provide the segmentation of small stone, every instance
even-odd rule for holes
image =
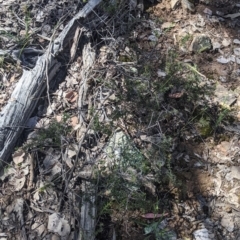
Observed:
[[[152,41],[153,42],[157,42],[158,40],[158,38],[154,35],[150,35],[149,37],[148,35],[148,40]]]
[[[216,15],[220,16],[224,16],[224,13],[220,11],[216,11]]]
[[[42,29],[42,33],[48,34],[48,32],[49,34],[51,30],[51,26],[47,24],[43,26]]]
[[[209,239],[209,234],[207,229],[205,228],[201,229],[200,229],[193,232],[193,234],[195,238],[195,240],[204,240]]]
[[[230,232],[233,232],[234,228],[234,224],[233,217],[229,216],[230,215],[225,215],[221,220],[221,225],[225,228]]]
[[[235,44],[240,44],[240,40],[238,39],[234,39],[233,42]]]
[[[227,80],[226,76],[221,76],[220,75],[219,80],[224,83],[228,81]]]
[[[163,71],[159,69],[157,72],[158,77],[166,77],[166,73]]]
[[[220,63],[225,64],[231,61],[231,59],[230,58],[226,58],[222,56],[219,57],[215,60],[218,60],[216,61]]]
[[[197,52],[195,53],[200,53],[204,51],[209,50],[212,48],[211,39],[207,36],[203,34],[201,35],[199,35],[195,36],[192,42],[190,47],[190,51]]]
[[[210,8],[205,8],[203,12],[206,14],[211,15],[212,15],[212,10],[208,9]]]
[[[228,108],[230,108],[237,100],[237,94],[233,92],[234,91],[228,89],[223,85],[219,83],[219,84],[216,85],[215,93],[214,102],[219,103],[219,104]]]

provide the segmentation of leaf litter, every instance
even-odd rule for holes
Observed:
[[[46,99],[39,102],[39,112],[27,123],[35,135],[27,144],[37,140],[38,144],[32,145],[25,145],[13,154],[11,164],[7,164],[1,176],[1,204],[3,215],[1,222],[1,232],[10,239],[16,239],[20,233],[21,239],[47,239],[50,235],[57,236],[61,239],[73,239],[80,224],[76,222],[81,214],[89,209],[95,213],[97,206],[92,195],[84,195],[83,182],[88,183],[94,193],[99,186],[95,182],[99,177],[97,167],[105,180],[112,179],[112,185],[105,181],[105,190],[98,193],[102,200],[110,196],[118,201],[110,201],[112,207],[121,199],[125,205],[111,211],[98,216],[98,220],[105,226],[95,239],[101,239],[112,231],[123,239],[138,239],[143,237],[143,228],[127,220],[134,218],[138,220],[144,218],[153,222],[142,222],[147,225],[144,229],[146,234],[157,239],[165,239],[158,234],[172,231],[173,239],[217,239],[236,239],[239,224],[238,159],[238,130],[226,131],[221,125],[231,124],[223,117],[219,126],[213,126],[215,136],[203,136],[200,129],[194,123],[194,119],[201,120],[201,128],[218,121],[215,111],[218,104],[237,111],[235,104],[239,93],[234,90],[239,80],[238,76],[230,75],[226,83],[217,84],[216,71],[224,65],[229,69],[238,68],[238,48],[231,48],[231,42],[238,44],[234,27],[224,34],[216,25],[221,24],[225,27],[238,17],[238,13],[230,12],[222,17],[216,14],[217,3],[210,4],[208,11],[201,11],[201,4],[196,5],[184,0],[181,7],[174,4],[174,11],[166,1],[155,3],[148,10],[150,18],[131,29],[129,38],[133,47],[122,36],[126,31],[124,25],[103,21],[108,31],[96,27],[102,20],[93,18],[87,24],[94,33],[104,36],[97,47],[99,54],[89,45],[84,48],[89,53],[88,67],[78,48],[74,47],[70,57],[72,62],[67,71],[65,80],[58,84],[56,90],[52,89],[51,106],[48,106]],[[27,39],[15,39],[7,34],[17,34],[29,24],[31,40],[28,44],[46,47],[53,32],[54,25],[64,12],[68,13],[59,27],[58,33],[79,8],[77,2],[69,1],[42,3],[41,8],[37,7],[38,2],[34,1],[31,11],[24,1],[19,2],[3,2],[1,16],[9,20],[1,23],[1,48],[6,49],[20,45],[19,40],[28,40],[26,32],[21,34]],[[206,81],[209,88],[216,83],[214,101],[208,103],[213,113],[201,109],[206,103],[203,98],[194,100],[193,89],[180,81],[179,74],[187,81],[190,70],[185,68],[180,64],[183,58],[191,58],[192,63],[198,67],[192,77],[201,76],[201,83]],[[16,81],[22,70],[21,63],[17,67],[7,60],[5,65],[1,66],[1,78],[3,83],[1,97],[3,106],[14,87]],[[203,53],[190,53],[188,43],[194,38],[178,38],[174,47],[173,34],[180,32],[181,27],[194,37],[199,33],[206,34],[220,44],[212,50],[207,46],[199,46]],[[175,48],[176,44],[181,45],[178,63],[170,59],[172,66],[177,66],[176,71],[164,66],[165,59],[159,56],[169,56],[169,47]],[[155,209],[151,206],[142,211],[142,206],[133,208],[131,204],[144,197],[156,199],[157,205]],[[122,137],[121,148],[110,144],[116,130]],[[164,176],[169,176],[171,180],[162,187]],[[153,21],[159,16],[163,17],[161,25]],[[45,125],[40,125],[36,118],[50,122]],[[105,19],[104,6],[98,13]],[[58,126],[54,122],[54,111],[58,116]],[[110,29],[114,26],[116,31],[113,35],[109,35]],[[131,0],[131,8],[137,8],[136,2]],[[90,205],[83,196],[93,198]],[[31,22],[27,20],[28,11],[31,12]],[[169,78],[169,73],[174,74],[174,79]],[[41,140],[46,130],[48,135]],[[211,29],[211,34],[207,33],[205,29]],[[106,161],[107,157],[115,163]],[[127,20],[121,15],[121,21]],[[116,184],[120,178],[121,185]],[[112,173],[118,176],[117,181]],[[121,197],[126,196],[127,202]],[[160,88],[162,92],[155,92]],[[217,68],[213,67],[212,60]]]

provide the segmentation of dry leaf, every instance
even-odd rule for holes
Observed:
[[[59,122],[61,122],[62,118],[62,116],[58,115],[56,117],[56,121]]]
[[[23,162],[24,160],[25,154],[26,153],[22,151],[24,150],[20,150],[20,151],[14,153],[12,157],[13,157],[13,160],[16,165],[17,165]]]
[[[71,122],[70,123],[72,127],[73,127],[77,126],[78,122],[78,118],[79,117],[75,116],[71,118]]]
[[[78,96],[77,92],[71,91],[69,92],[67,92],[65,96],[66,100],[71,103],[75,102],[77,100]]]
[[[16,191],[20,191],[24,186],[26,181],[26,177],[24,176],[21,178],[15,178],[15,182],[14,183],[15,189]]]

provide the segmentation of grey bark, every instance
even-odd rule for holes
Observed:
[[[84,7],[66,26],[57,38],[50,43],[49,50],[41,56],[38,59],[35,66],[30,70],[23,70],[22,76],[13,92],[9,101],[0,114],[0,165],[2,168],[4,160],[6,162],[13,150],[17,140],[22,132],[24,126],[34,110],[39,98],[46,87],[46,72],[48,75],[49,84],[61,67],[61,63],[57,60],[56,56],[60,54],[65,48],[73,37],[77,26],[76,22],[81,18],[85,18],[102,0],[90,0]]]

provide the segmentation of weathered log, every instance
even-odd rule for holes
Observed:
[[[96,200],[97,186],[90,181],[82,180],[82,199],[81,206],[80,227],[79,232],[77,240],[84,240],[86,239],[91,240],[95,239],[96,215],[97,211]],[[83,60],[83,64],[82,68],[80,72],[81,80],[79,91],[78,108],[83,110],[84,104],[86,104],[88,92],[89,85],[87,84],[92,72],[91,69],[93,68],[96,58],[96,54],[90,43],[88,43],[84,46],[82,54]],[[80,110],[79,117],[79,122],[80,126],[84,126],[85,118],[84,114]]]
[[[84,7],[66,26],[60,34],[55,40],[51,41],[47,52],[39,57],[34,68],[30,70],[24,70],[22,76],[13,92],[9,101],[0,114],[0,160],[1,158],[0,166],[2,166],[4,162],[8,161],[9,157],[13,150],[17,140],[22,132],[27,121],[30,117],[35,108],[39,98],[47,86],[47,82],[51,82],[55,75],[59,70],[62,64],[57,60],[57,56],[64,50],[68,49],[69,41],[73,38],[77,25],[77,20],[84,18],[102,1],[100,0],[90,0]]]

